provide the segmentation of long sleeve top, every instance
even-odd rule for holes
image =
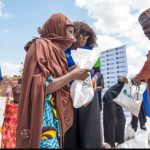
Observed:
[[[119,82],[117,83],[108,89],[104,95],[103,100],[104,104],[111,103],[112,103],[113,99],[114,99],[119,95],[121,91],[124,86],[124,83],[123,82]]]

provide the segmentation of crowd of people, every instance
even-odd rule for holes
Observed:
[[[86,148],[104,148],[104,142],[109,144],[112,148],[116,148],[116,143],[119,144],[126,142],[124,138],[126,119],[122,107],[113,101],[119,94],[124,86],[128,81],[127,77],[119,77],[118,82],[107,90],[102,98],[102,90],[104,87],[104,83],[103,76],[100,69],[101,67],[101,62],[99,57],[92,69],[80,69],[75,63],[70,52],[79,48],[89,51],[92,51],[94,47],[97,47],[97,39],[96,34],[90,25],[84,22],[78,21],[72,22],[63,14],[58,13],[52,15],[44,24],[42,28],[38,28],[39,37],[36,37],[30,41],[25,45],[26,55],[22,76],[22,80],[19,80],[17,85],[13,87],[12,92],[10,86],[6,94],[7,98],[2,131],[2,148]],[[94,96],[91,102],[80,108],[74,108],[70,95],[70,87],[73,80],[80,80],[84,81],[89,75],[89,71],[92,80]],[[148,87],[147,90],[150,95],[150,50],[147,55],[147,60],[139,73],[131,80],[133,85],[138,85],[143,81],[147,82]],[[146,36],[150,39],[150,9],[146,9],[139,17],[139,21]],[[146,121],[143,104],[139,114],[140,125],[141,129],[146,130],[145,123]],[[134,114],[130,123],[135,131],[137,130],[138,119]],[[103,126],[101,126],[102,119],[100,114],[103,108]],[[13,100],[10,100],[11,93],[13,93]],[[104,129],[104,135],[102,132]]]

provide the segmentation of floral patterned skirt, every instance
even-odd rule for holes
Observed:
[[[40,148],[58,148],[59,150],[60,146],[60,127],[57,115],[57,112],[55,108],[55,103],[54,99],[51,94],[47,96],[45,102],[45,107],[43,117],[42,128],[42,132],[40,144]]]

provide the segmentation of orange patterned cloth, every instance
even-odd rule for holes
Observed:
[[[10,101],[7,101],[6,104],[4,117],[4,121],[2,129],[2,137],[1,148],[16,148],[16,134],[17,118],[18,104],[14,103]]]

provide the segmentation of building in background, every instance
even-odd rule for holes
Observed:
[[[118,77],[122,76],[126,76],[128,72],[127,62],[126,51],[126,46],[125,45],[111,49],[103,51],[102,50],[101,57],[100,55],[102,65],[101,67],[101,71],[103,75],[104,79],[104,87],[102,96],[106,91],[107,89],[116,83],[117,83],[117,81]]]

